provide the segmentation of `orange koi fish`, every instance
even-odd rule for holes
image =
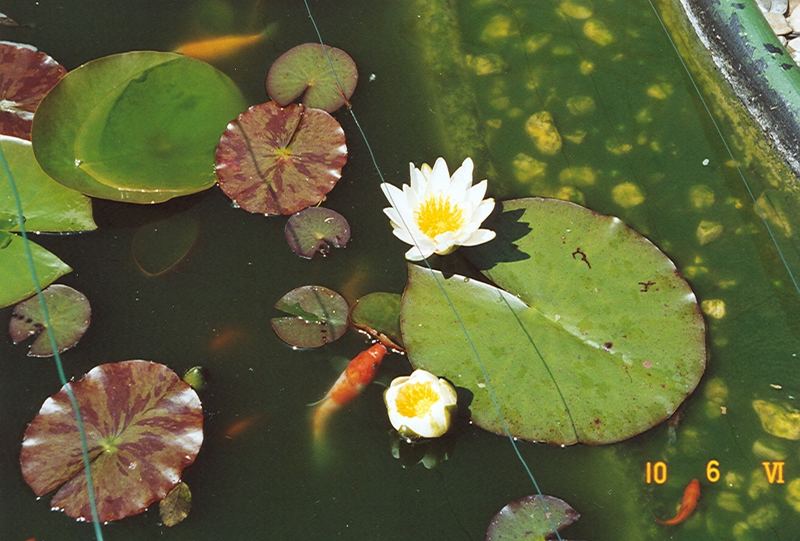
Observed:
[[[374,379],[377,369],[388,350],[382,343],[376,343],[353,358],[325,396],[318,404],[312,419],[312,430],[315,440],[319,440],[323,434],[328,418],[332,413],[358,396],[363,389],[367,385]]]
[[[696,479],[692,479],[686,487],[684,491],[679,509],[673,518],[666,520],[655,519],[659,524],[671,526],[679,524],[687,519],[695,509],[700,495],[700,482]]]
[[[207,61],[214,61],[233,56],[243,49],[255,45],[268,37],[274,31],[276,23],[267,26],[263,31],[256,34],[242,35],[227,35],[190,42],[181,45],[174,49],[174,52],[202,60]]]
[[[259,421],[261,420],[263,414],[253,414],[243,418],[238,419],[230,424],[226,429],[223,436],[227,439],[233,439],[244,433]]]

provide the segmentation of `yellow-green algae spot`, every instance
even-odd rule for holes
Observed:
[[[777,523],[779,516],[779,511],[777,505],[771,503],[762,506],[753,510],[747,518],[747,524],[756,529],[763,530],[772,527]]]
[[[542,153],[548,155],[555,155],[561,150],[562,144],[561,137],[557,129],[553,118],[550,112],[546,111],[540,111],[531,115],[527,120],[525,126],[526,131],[533,141],[537,149]]]
[[[751,472],[750,484],[747,491],[748,496],[755,501],[770,491],[771,486],[765,477],[763,467],[760,466]]]
[[[689,189],[689,201],[692,207],[696,209],[704,209],[713,205],[715,201],[715,194],[707,185],[696,185]]]
[[[605,142],[606,150],[612,154],[617,155],[621,155],[629,153],[633,149],[633,145],[627,142],[616,139],[611,139]]]
[[[508,16],[503,14],[493,15],[481,33],[481,39],[486,42],[496,41],[507,38],[513,34],[513,20]]]
[[[786,486],[786,501],[796,512],[800,513],[800,478],[796,478],[789,482]]]
[[[702,220],[698,225],[696,231],[696,237],[700,245],[706,245],[717,239],[722,235],[724,228],[721,223],[707,220]]]
[[[595,184],[596,180],[596,175],[593,169],[587,166],[571,166],[561,170],[559,174],[559,181],[564,184],[573,184],[581,186],[590,186]]]
[[[775,444],[770,444],[761,440],[756,440],[752,446],[752,453],[757,457],[761,459],[775,461],[785,460],[787,457],[787,453],[784,448],[780,448]]]
[[[504,110],[509,108],[511,104],[511,99],[507,96],[499,96],[490,99],[489,103],[491,107],[497,110]]]
[[[500,129],[502,126],[502,119],[496,118],[491,118],[493,119],[488,119],[485,121],[485,125],[489,128],[494,129]]]
[[[596,107],[594,99],[590,96],[573,96],[567,99],[566,104],[567,108],[572,115],[581,115],[588,114],[594,111]]]
[[[773,204],[765,192],[761,194],[757,200],[754,208],[756,212],[760,217],[776,227],[787,237],[791,237],[793,229],[791,223],[783,209]]]
[[[645,197],[639,186],[631,182],[624,182],[615,186],[612,190],[612,198],[616,204],[624,208],[631,208],[640,205],[645,201]]]
[[[597,19],[590,19],[585,22],[582,29],[583,33],[588,39],[601,46],[606,46],[614,42],[614,37],[606,25],[601,21]]]
[[[585,204],[585,198],[584,193],[572,186],[563,186],[558,189],[553,195],[554,198],[562,200],[569,201],[580,204]]]
[[[579,65],[579,72],[583,75],[590,75],[594,71],[595,67],[594,63],[590,61],[586,60],[582,60]]]
[[[707,299],[701,302],[701,308],[704,314],[714,319],[721,319],[725,317],[726,313],[726,305],[723,299]]]
[[[577,144],[581,144],[584,140],[587,134],[586,130],[577,130],[569,134],[565,134],[564,138],[571,142]]]
[[[653,121],[652,113],[649,108],[646,107],[641,109],[636,113],[634,117],[637,123],[644,124],[649,123]]]
[[[762,400],[753,400],[752,405],[760,421],[764,431],[776,437],[795,441],[800,439],[800,411],[790,407]]]
[[[487,54],[474,55],[470,54],[465,55],[465,63],[476,75],[483,76],[503,73],[507,68],[507,63],[497,54],[489,53]]]
[[[666,100],[673,92],[673,86],[669,83],[663,82],[650,85],[646,90],[646,93],[649,97],[660,100]]]
[[[531,54],[536,52],[549,43],[552,37],[550,34],[534,34],[527,38],[524,44],[525,50],[526,52]]]
[[[522,182],[530,182],[536,179],[544,176],[547,167],[547,163],[538,160],[524,153],[518,153],[512,161],[512,166],[514,171],[514,175],[516,179]]]
[[[510,118],[517,118],[523,115],[524,113],[523,109],[519,107],[514,107],[509,109],[508,109],[506,114]]]
[[[558,57],[562,57],[571,55],[575,53],[575,51],[573,47],[569,45],[555,45],[551,50],[552,55]]]
[[[743,476],[739,472],[732,471],[725,474],[724,479],[724,483],[727,487],[732,488],[742,488],[744,484],[745,480]]]
[[[568,17],[581,20],[587,19],[592,16],[593,12],[591,8],[591,4],[585,0],[563,0],[560,4],[558,9],[560,13]]]
[[[734,492],[726,491],[722,491],[717,497],[716,503],[718,507],[730,512],[743,513],[745,510],[740,500],[740,495]]]

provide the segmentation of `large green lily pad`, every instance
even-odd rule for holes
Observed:
[[[174,53],[135,51],[105,57],[89,62],[72,71],[59,82],[39,105],[33,124],[34,151],[45,172],[61,183],[91,196],[133,203],[155,203],[207,189],[214,184],[214,148],[225,125],[245,107],[244,99],[235,84],[225,75],[206,63]]]
[[[400,329],[412,364],[442,376],[475,394],[470,407],[474,423],[488,430],[504,434],[506,426],[515,437],[561,444],[615,442],[634,436],[666,419],[695,388],[704,371],[706,360],[705,326],[694,294],[671,262],[657,247],[614,217],[600,215],[572,203],[552,199],[530,198],[504,202],[502,212],[490,226],[497,232],[496,240],[468,251],[468,257],[496,284],[505,290],[457,275],[444,278],[441,273],[411,265],[402,304]],[[479,363],[437,282],[443,286],[455,306],[480,357]],[[494,392],[501,411],[499,418],[489,392]]]
[[[0,271],[2,275],[2,287],[0,287],[0,308],[11,305],[34,294],[35,290],[34,285],[25,256],[23,240],[20,236],[0,231]],[[30,246],[35,266],[40,282],[40,287],[44,288],[60,277],[70,272],[71,268],[56,256],[34,242],[30,241]]]
[[[486,534],[486,541],[518,541],[542,539],[552,539],[554,534],[580,519],[580,514],[567,503],[556,497],[545,495],[530,495],[509,503],[500,510],[492,519]]]
[[[377,339],[386,345],[395,349],[402,350],[403,344],[400,323],[401,295],[395,293],[383,292],[374,292],[363,296],[358,299],[351,313],[350,318],[351,325],[360,331],[364,332]]]
[[[91,315],[90,303],[82,293],[66,285],[54,284],[42,291],[48,309],[49,317],[58,351],[62,352],[73,347],[78,343],[89,327]],[[27,356],[38,357],[52,356],[53,352],[46,331],[46,323],[38,297],[34,296],[16,305],[12,312],[9,327],[9,334],[14,344],[18,344],[32,336],[36,336]]]
[[[282,107],[271,101],[251,107],[230,123],[220,139],[216,154],[216,171],[221,189],[237,205],[249,212],[270,215],[289,215],[321,202],[341,177],[341,170],[348,158],[344,132],[339,123],[325,111],[294,104]]]
[[[161,364],[137,359],[96,366],[77,382],[69,383],[79,405],[85,425],[100,521],[116,520],[144,511],[151,503],[161,500],[180,480],[182,470],[194,461],[203,440],[203,414],[198,395],[170,369]],[[39,497],[58,489],[51,501],[52,507],[63,511],[71,517],[91,520],[78,433],[67,392],[63,388],[44,402],[38,414],[25,431],[20,459],[23,478]]]

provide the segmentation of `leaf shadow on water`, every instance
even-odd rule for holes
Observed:
[[[498,236],[487,244],[483,250],[484,255],[480,262],[469,256],[470,250],[466,254],[468,259],[477,270],[482,271],[490,270],[498,263],[519,261],[529,259],[530,255],[520,249],[516,242],[530,233],[532,229],[528,223],[521,221],[525,209],[517,209],[491,215],[484,224],[486,228],[498,232]]]

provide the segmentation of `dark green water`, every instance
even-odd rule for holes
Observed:
[[[709,331],[709,369],[673,435],[665,424],[625,443],[599,448],[520,444],[544,492],[565,499],[583,515],[566,536],[573,539],[792,540],[800,529],[800,450],[796,442],[765,433],[751,404],[757,399],[797,408],[800,302],[738,174],[648,3],[610,1],[585,4],[594,12],[588,19],[558,15],[559,2],[457,2],[460,53],[502,62],[498,72],[444,80],[422,62],[433,46],[444,63],[452,49],[443,35],[426,36],[413,2],[313,2],[326,41],[347,50],[359,65],[361,81],[352,101],[389,180],[407,181],[407,161],[430,162],[443,153],[452,162],[464,158],[452,144],[462,126],[448,123],[448,114],[458,109],[475,121],[484,155],[475,156],[479,178],[489,176],[494,197],[542,195],[569,197],[603,213],[617,215],[660,245],[686,274],[699,298],[707,302]],[[274,302],[290,288],[317,283],[341,292],[350,300],[373,290],[400,291],[405,284],[403,246],[393,238],[380,208],[386,205],[364,146],[348,116],[337,113],[348,136],[350,158],[343,177],[325,204],[347,216],[353,231],[351,245],[323,260],[301,261],[285,247],[282,219],[268,219],[233,209],[218,189],[150,208],[95,201],[96,232],[80,236],[36,238],[76,270],[61,281],[84,292],[93,303],[93,325],[78,347],[64,355],[68,375],[79,376],[101,362],[140,358],[163,362],[179,372],[199,363],[208,368],[211,383],[201,395],[206,414],[205,441],[196,463],[184,472],[194,494],[192,515],[174,530],[160,527],[156,509],[105,527],[106,539],[370,539],[482,539],[489,518],[507,502],[534,491],[506,440],[469,427],[458,434],[449,459],[432,470],[403,464],[392,456],[390,432],[377,384],[333,419],[325,462],[313,459],[306,405],[320,398],[341,370],[329,361],[335,356],[351,357],[365,345],[354,333],[320,350],[292,352],[268,328]],[[144,2],[139,4],[42,0],[0,10],[36,28],[1,31],[2,39],[35,44],[69,68],[106,54],[136,49],[169,50],[187,40],[215,33],[252,32],[275,20],[279,25],[273,39],[219,66],[239,84],[252,104],[266,100],[262,80],[270,63],[289,46],[316,39],[301,2]],[[25,358],[25,349],[0,342],[3,379],[0,406],[0,535],[3,539],[91,539],[91,529],[49,509],[46,497],[37,502],[18,471],[19,443],[26,425],[59,385],[51,362]],[[175,270],[149,279],[135,266],[130,250],[135,231],[150,222],[179,215],[196,219],[201,227],[196,245]],[[670,517],[685,485],[693,476],[703,480],[703,497],[692,520],[671,530],[655,526],[653,516]],[[523,127],[531,114],[549,111],[562,135],[562,148],[550,156],[537,148]],[[668,460],[670,481],[664,486],[644,485],[644,462]],[[785,458],[785,485],[766,485],[760,462]],[[431,96],[430,89],[466,85],[475,102],[447,103],[447,95]],[[782,246],[796,246],[797,219],[773,220]],[[739,156],[747,180],[757,187],[770,184],[744,150]],[[404,358],[389,357],[379,378],[383,381],[410,370]],[[232,440],[224,436],[230,424],[255,415],[258,421]],[[719,459],[723,478],[715,485],[704,480],[706,462]],[[212,339],[230,328],[239,338],[224,348],[211,349]],[[719,236],[698,238],[699,225]]]

